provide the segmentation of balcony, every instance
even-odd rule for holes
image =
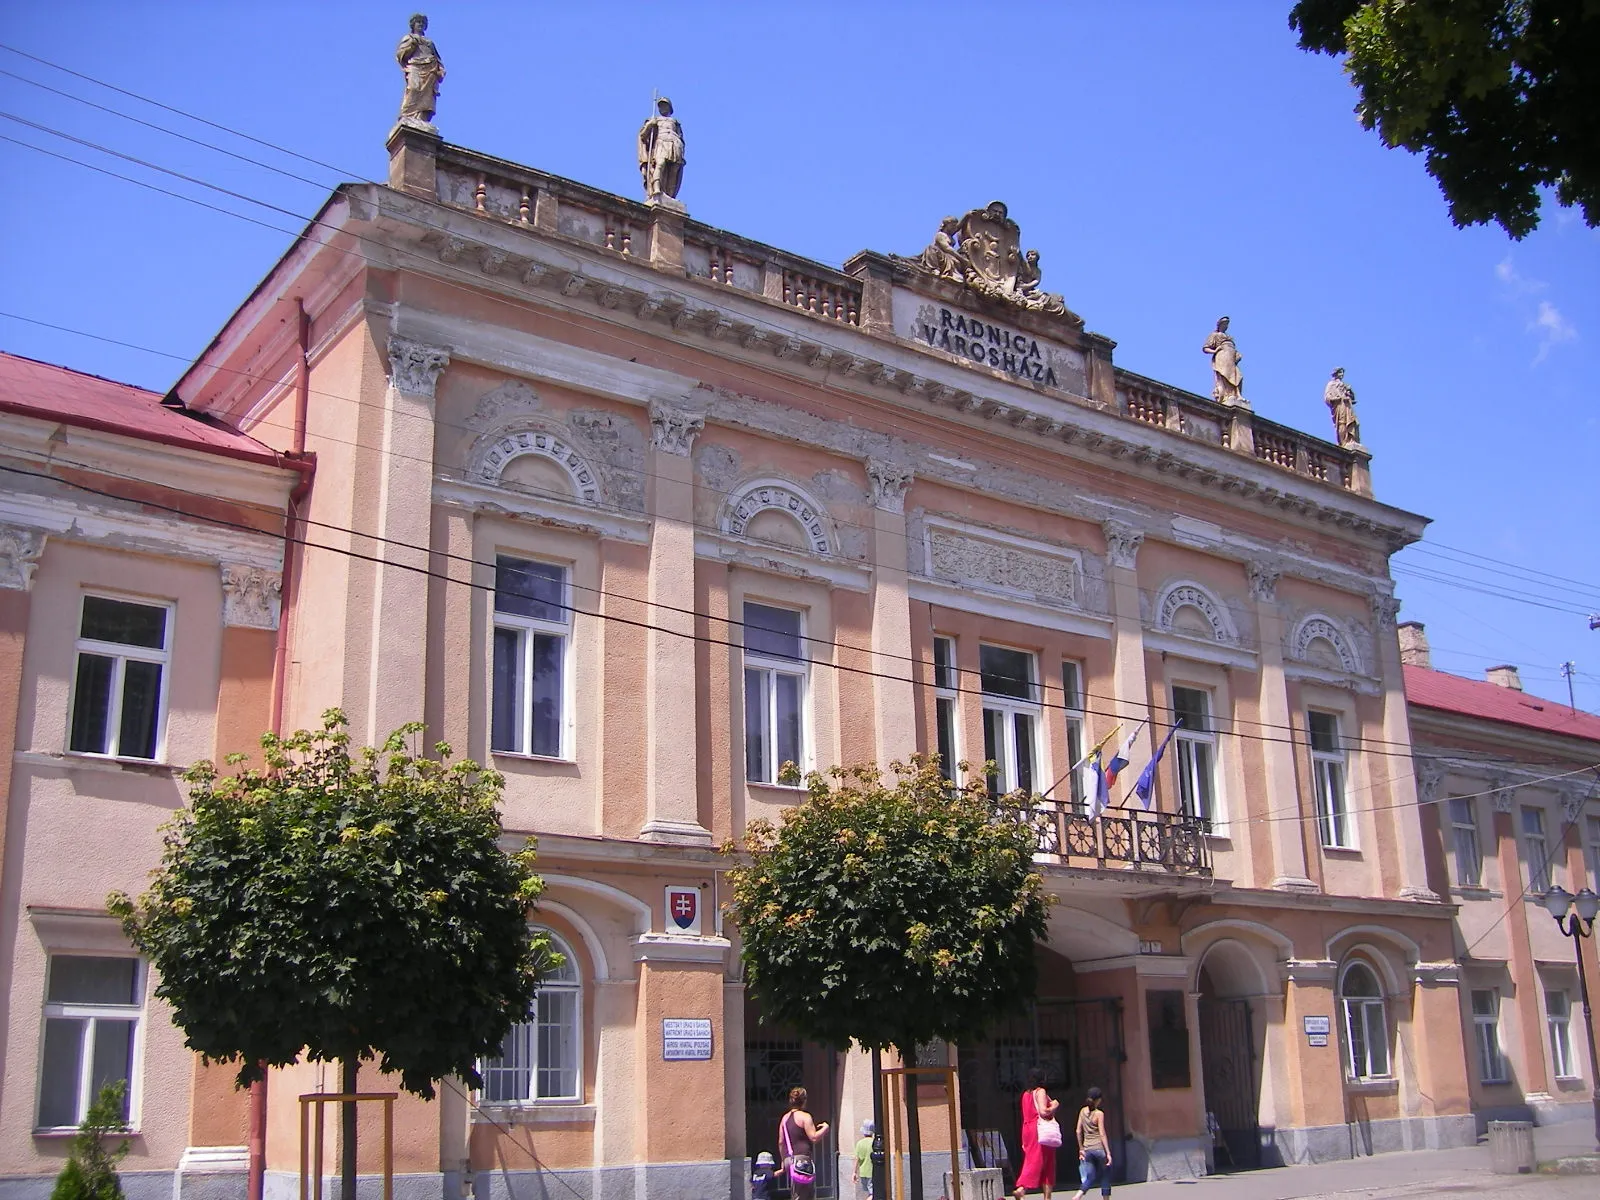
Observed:
[[[1081,814],[1070,802],[1037,799],[1026,808],[1006,807],[1007,816],[1030,822],[1038,832],[1038,852],[1056,857],[1062,866],[1108,869],[1130,869],[1188,876],[1211,877],[1212,867],[1205,837],[1206,823],[1196,818],[1168,812],[1113,808],[1094,821]]]

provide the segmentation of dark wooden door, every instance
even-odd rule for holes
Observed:
[[[1199,1017],[1204,1091],[1208,1116],[1216,1121],[1221,1144],[1215,1148],[1215,1164],[1218,1170],[1252,1170],[1261,1166],[1261,1156],[1256,1059],[1251,1010],[1247,999],[1202,999],[1199,1004]]]

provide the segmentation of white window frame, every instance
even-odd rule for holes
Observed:
[[[1475,803],[1471,797],[1451,797],[1446,800],[1452,836],[1452,866],[1456,886],[1464,888],[1479,888],[1483,886],[1483,858]]]
[[[518,641],[520,695],[516,699],[515,747],[498,749],[492,746],[496,707],[500,701],[496,689],[493,640],[490,655],[490,753],[559,761],[575,760],[575,699],[572,582],[573,563],[519,552],[501,552],[496,554],[496,567],[501,561],[558,568],[562,572],[560,602],[562,620],[555,621],[501,611],[498,606],[498,587],[491,598],[492,640],[501,630],[514,633]],[[534,636],[558,637],[561,642],[561,711],[559,725],[560,744],[555,755],[533,751],[532,742]]]
[[[941,774],[954,785],[960,784],[961,736],[960,672],[957,658],[958,642],[953,635],[935,635],[933,639],[933,672],[935,707],[935,750],[941,754]],[[947,744],[949,748],[948,759],[941,748]]]
[[[1551,1061],[1552,1074],[1559,1080],[1579,1079],[1571,1034],[1571,999],[1563,988],[1544,987],[1544,1007]],[[1551,1012],[1551,1001],[1559,997],[1561,1011],[1557,1013]]]
[[[1086,813],[1089,800],[1088,773],[1087,765],[1071,770],[1086,754],[1085,665],[1082,661],[1069,659],[1062,662],[1063,711],[1067,760],[1069,771],[1069,799],[1075,812]]]
[[[528,1061],[526,1066],[505,1067],[494,1065],[505,1061],[501,1055],[481,1060],[479,1066],[485,1085],[481,1094],[482,1105],[500,1107],[536,1107],[544,1105],[571,1105],[584,1103],[585,1018],[582,973],[579,961],[564,938],[546,927],[535,927],[535,932],[548,936],[554,950],[566,959],[557,977],[546,976],[536,991],[530,1019],[515,1025],[507,1035],[506,1042],[521,1039]],[[538,1057],[542,1029],[550,1025],[539,1012],[540,997],[557,995],[570,998],[570,1022],[564,1023],[570,1040],[568,1048],[573,1055],[572,1087],[558,1094],[540,1095],[542,1069]],[[523,1090],[532,1094],[491,1099],[490,1071],[518,1072],[527,1071],[528,1086]]]
[[[1519,840],[1522,844],[1526,865],[1527,890],[1530,895],[1541,896],[1550,890],[1556,880],[1555,864],[1550,847],[1544,809],[1536,805],[1522,805],[1519,814]],[[1537,829],[1530,829],[1529,816],[1536,818]]]
[[[989,757],[988,732],[990,713],[1000,716],[1000,736],[995,757],[996,773],[990,780],[991,793],[1004,796],[1020,787],[1022,761],[1018,753],[1016,726],[1019,718],[1028,720],[1031,728],[1028,768],[1033,791],[1037,791],[1041,778],[1041,754],[1040,739],[1042,708],[1038,670],[1038,658],[1035,653],[999,643],[980,643],[980,690],[982,685],[981,656],[984,645],[1024,655],[1028,665],[1027,690],[1031,693],[1032,699],[1005,696],[982,691],[982,704],[985,735],[985,757]]]
[[[1338,994],[1345,1044],[1345,1068],[1348,1079],[1357,1082],[1393,1079],[1393,1048],[1389,1036],[1382,975],[1374,965],[1357,957],[1347,962],[1340,971]],[[1365,970],[1372,977],[1378,996],[1349,996],[1346,992],[1348,977],[1357,968]],[[1384,1070],[1373,1072],[1372,1037],[1374,1014],[1382,1036],[1384,1052]],[[1361,1042],[1365,1052],[1363,1061],[1357,1062],[1357,1041],[1355,1033],[1358,1023],[1362,1033]]]
[[[71,688],[68,699],[66,732],[68,752],[108,758],[126,758],[142,762],[164,762],[166,758],[168,699],[171,674],[176,607],[173,602],[96,590],[87,590],[80,593]],[[120,743],[126,662],[130,660],[160,664],[161,678],[157,691],[156,734],[153,755],[149,758],[121,753]],[[164,611],[163,648],[157,649],[87,638],[82,633],[85,605],[90,597]],[[113,659],[111,688],[107,706],[105,750],[71,750],[74,720],[78,696],[79,660],[84,653]]]
[[[1348,800],[1348,757],[1342,731],[1342,719],[1339,713],[1323,709],[1308,709],[1307,714],[1307,736],[1316,802],[1317,820],[1320,844],[1324,849],[1355,850],[1359,848],[1356,826]],[[1312,730],[1312,716],[1329,719],[1332,723],[1334,749],[1317,748]]]
[[[1503,1084],[1509,1082],[1506,1059],[1501,1046],[1499,1032],[1500,997],[1497,989],[1471,989],[1469,999],[1471,1007],[1478,1058],[1480,1082],[1486,1084]],[[1488,997],[1488,1011],[1480,1010],[1479,997]]]
[[[1225,812],[1221,785],[1220,742],[1216,731],[1215,694],[1212,688],[1188,683],[1170,683],[1169,688],[1169,710],[1175,723],[1178,716],[1177,693],[1180,689],[1203,697],[1207,729],[1195,730],[1186,725],[1178,726],[1173,739],[1178,785],[1178,805],[1183,814],[1201,821],[1207,832],[1217,832],[1225,827]],[[1198,764],[1202,753],[1207,761],[1203,770]],[[1209,805],[1197,803],[1203,799],[1209,800]]]
[[[52,950],[47,952],[44,997],[39,1031],[38,1068],[35,1073],[35,1092],[32,1111],[37,1132],[73,1131],[84,1118],[93,1099],[94,1040],[100,1019],[133,1024],[126,1098],[128,1128],[134,1132],[139,1128],[143,1049],[145,1030],[144,998],[146,994],[147,966],[139,956],[86,950],[80,951]],[[52,1018],[87,1022],[80,1045],[76,1116],[72,1125],[50,1126],[38,1124],[44,1089],[44,1061],[47,1023]],[[54,960],[60,958],[97,958],[131,960],[135,965],[133,985],[134,1002],[130,1004],[91,1003],[49,1000],[49,973]]]
[[[777,680],[780,676],[798,679],[799,743],[796,765],[803,774],[810,769],[812,736],[810,714],[810,668],[807,637],[807,614],[804,609],[754,598],[744,598],[741,607],[744,641],[748,641],[750,605],[798,614],[798,637],[800,658],[794,659],[742,649],[743,669],[740,676],[747,729],[751,704],[748,676],[754,670],[765,678],[763,723],[766,731],[763,759],[758,776],[750,774],[749,744],[742,746],[747,783],[780,786],[778,775],[783,763],[777,758],[778,722],[776,695]],[[748,743],[741,728],[741,741]]]

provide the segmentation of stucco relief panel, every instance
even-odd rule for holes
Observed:
[[[1363,663],[1354,639],[1341,623],[1323,613],[1312,613],[1300,619],[1293,629],[1286,648],[1287,656],[1294,660],[1326,669],[1355,674],[1363,674]]]
[[[769,513],[779,514],[797,526],[804,537],[804,548],[812,554],[833,555],[837,548],[837,538],[826,508],[797,483],[775,478],[765,478],[747,482],[732,491],[724,504],[719,524],[723,532],[739,537],[750,537],[757,540],[773,540],[763,536],[760,518]]]
[[[1243,644],[1235,617],[1228,605],[1204,586],[1189,580],[1170,581],[1152,600],[1141,599],[1145,623],[1161,631],[1236,647]]]

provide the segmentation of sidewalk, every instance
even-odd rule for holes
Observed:
[[[1124,1185],[1114,1193],[1125,1200],[1285,1200],[1337,1196],[1347,1200],[1498,1193],[1510,1189],[1533,1200],[1576,1200],[1600,1195],[1600,1183],[1596,1176],[1494,1175],[1487,1142],[1475,1146],[1446,1150],[1386,1154],[1358,1159],[1181,1180]],[[1595,1153],[1594,1127],[1587,1119],[1534,1128],[1537,1161]],[[1056,1196],[1071,1200],[1075,1180],[1059,1179]]]

